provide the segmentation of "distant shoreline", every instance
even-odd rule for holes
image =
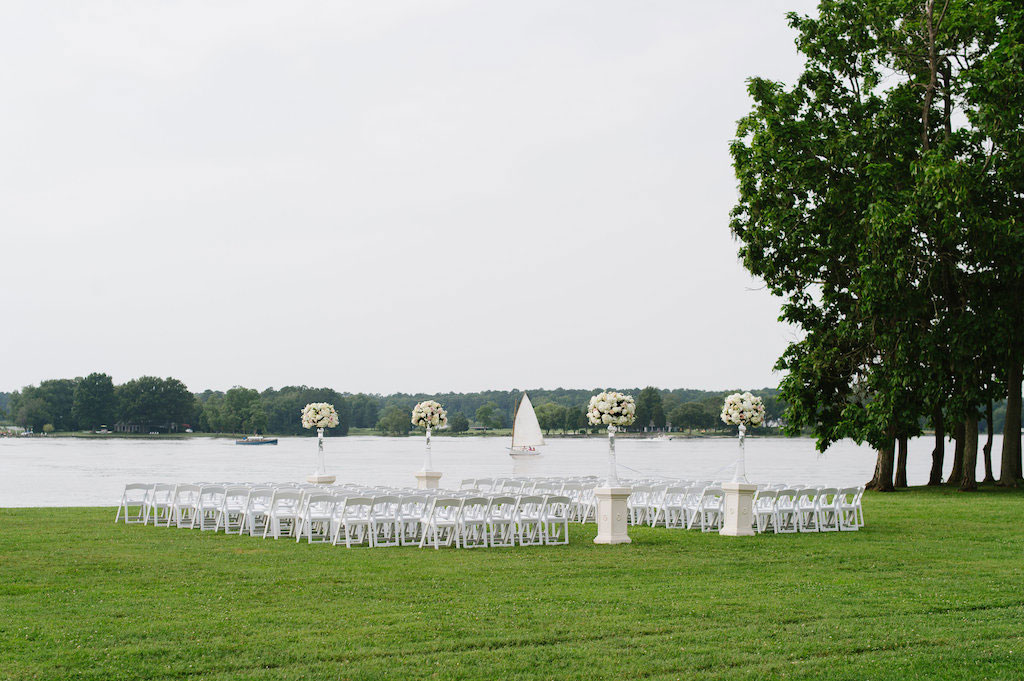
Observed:
[[[85,431],[78,432],[59,432],[44,434],[39,433],[26,436],[8,436],[13,439],[119,439],[158,440],[181,440],[198,438],[227,439],[235,440],[245,438],[248,434],[241,433],[161,433],[157,434],[141,433],[100,433]],[[736,435],[724,431],[716,432],[670,433],[667,438],[660,437],[661,433],[617,433],[616,439],[643,440],[679,440],[723,438],[735,439]],[[435,437],[469,438],[476,437],[485,438],[510,437],[511,432],[507,429],[493,431],[477,432],[449,433],[445,432],[435,433]],[[422,433],[412,432],[407,436],[384,435],[373,429],[351,428],[346,436],[328,435],[328,437],[369,436],[394,438],[409,437],[422,437]],[[608,436],[603,433],[563,434],[559,433],[545,434],[545,438],[554,440],[567,439],[604,439]],[[750,437],[791,437],[774,430],[753,433]],[[286,434],[264,433],[265,437],[281,438],[286,437],[315,437],[315,433],[305,434]]]

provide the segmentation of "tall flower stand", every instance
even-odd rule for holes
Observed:
[[[431,431],[429,427],[426,430],[426,444],[424,464],[423,469],[415,474],[418,489],[435,489],[439,488],[439,483],[442,473],[437,471],[432,470],[431,437]]]
[[[316,469],[314,473],[307,477],[308,482],[316,484],[333,484],[336,480],[336,476],[332,474],[327,474],[325,470],[324,437],[324,428],[317,428],[318,446],[318,451],[316,459]]]
[[[741,424],[739,428],[739,442],[740,454],[733,480],[722,484],[724,495],[724,520],[720,535],[727,536],[753,536],[753,501],[757,488],[756,484],[748,483],[745,474],[745,425]]]
[[[614,435],[617,429],[614,425],[608,425],[609,445],[609,474],[606,486],[594,488],[594,492],[597,503],[597,513],[598,533],[594,540],[594,544],[616,544],[631,543],[627,528],[628,507],[627,502],[632,491],[630,487],[621,485],[617,475]]]

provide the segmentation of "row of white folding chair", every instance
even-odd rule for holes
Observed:
[[[566,496],[551,496],[527,495],[518,497],[502,496],[461,498],[451,497],[434,499],[424,518],[420,547],[432,545],[436,549],[443,545],[467,548],[513,546],[568,544],[569,500]]]
[[[864,525],[862,503],[863,487],[836,488],[832,487],[804,487],[799,488],[767,489],[758,492],[754,502],[754,522],[758,532],[770,531],[777,533],[800,532],[856,531]]]

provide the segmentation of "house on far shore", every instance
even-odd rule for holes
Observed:
[[[120,421],[114,425],[113,432],[128,433],[140,433],[145,434],[178,432],[181,424],[176,423],[152,424],[137,424]]]

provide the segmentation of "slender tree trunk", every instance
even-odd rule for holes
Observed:
[[[907,466],[908,444],[908,438],[906,434],[901,434],[898,438],[898,452],[895,481],[895,488],[904,488],[908,487],[907,478]]]
[[[973,409],[964,422],[964,431],[965,439],[960,486],[960,491],[972,491],[977,490],[976,474],[978,447],[978,418]]]
[[[960,485],[963,474],[963,465],[965,446],[965,423],[961,421],[955,424],[953,431],[955,440],[954,461],[950,476],[947,480],[947,484],[952,485]]]
[[[1022,365],[1015,355],[1009,363],[1007,374],[1008,391],[1001,457],[1001,469],[998,484],[1005,486],[1015,486],[1020,476],[1020,462],[1021,404],[1022,398],[1021,393]]]
[[[893,483],[894,461],[895,450],[894,445],[894,436],[890,435],[883,446],[879,449],[876,462],[876,468],[873,478],[864,486],[869,489],[886,492],[894,490]]]
[[[986,412],[986,443],[983,448],[985,475],[983,482],[990,483],[995,481],[992,464],[993,434],[993,402],[990,398],[988,402]]]
[[[945,434],[945,427],[943,411],[941,402],[935,406],[933,416],[933,422],[935,430],[935,446],[932,453],[932,464],[928,484],[931,485],[942,485],[942,471],[944,460]]]

